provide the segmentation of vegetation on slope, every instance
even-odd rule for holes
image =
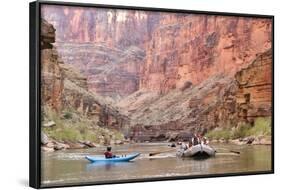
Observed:
[[[124,138],[123,134],[122,134],[116,130],[103,128],[98,126],[96,120],[91,120],[80,114],[74,110],[66,110],[59,114],[54,111],[48,107],[44,107],[43,116],[45,122],[54,121],[56,125],[52,127],[43,127],[43,131],[51,138],[55,140],[62,141],[69,141],[73,142],[82,141],[89,141],[100,144],[110,144],[112,141],[115,142],[119,140],[123,140]]]
[[[236,126],[238,127],[229,126],[222,128],[216,128],[208,132],[207,132],[206,136],[211,139],[219,140],[222,139],[226,140],[242,138],[253,136],[270,136],[271,134],[271,117],[260,117],[255,119],[253,126],[247,123],[240,123]]]

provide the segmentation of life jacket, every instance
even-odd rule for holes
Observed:
[[[111,152],[107,151],[105,153],[104,151],[105,158],[112,158],[113,156]]]
[[[199,140],[198,137],[194,137],[193,140],[193,145],[195,145],[199,144]]]

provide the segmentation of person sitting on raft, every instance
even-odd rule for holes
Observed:
[[[205,145],[209,145],[209,142],[206,137],[203,137],[202,140],[202,144]]]
[[[186,150],[192,147],[192,143],[188,141],[185,145],[185,143],[182,143],[180,149],[185,150]]]
[[[192,139],[192,145],[194,146],[200,144],[201,144],[201,142],[200,138],[198,134],[195,134],[193,138]]]
[[[107,149],[105,153],[104,151],[105,158],[114,158],[117,156],[112,154],[114,153],[111,152],[111,147],[107,147]]]

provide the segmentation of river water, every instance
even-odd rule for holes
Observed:
[[[90,163],[85,158],[86,155],[99,155],[103,154],[105,147],[94,148],[90,149],[68,150],[48,153],[42,151],[42,170],[41,176],[42,186],[55,185],[61,185],[79,183],[100,182],[110,180],[143,179],[157,177],[184,176],[196,175],[244,172],[265,171],[271,170],[271,146],[255,145],[255,146],[223,144],[214,144],[213,147],[219,152],[223,152],[215,157],[203,160],[195,160],[191,158],[182,159],[175,156],[175,152],[169,152],[157,155],[153,160],[148,155],[149,153],[170,150],[168,143],[139,143],[135,144],[130,144],[113,146],[113,152],[118,155],[127,154],[140,151],[141,155],[133,161],[121,163],[102,164]],[[223,154],[231,150],[242,152],[240,155],[231,153]]]

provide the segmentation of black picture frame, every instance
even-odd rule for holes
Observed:
[[[113,5],[82,3],[66,2],[44,1],[34,1],[29,4],[29,28],[30,32],[29,51],[30,62],[29,69],[29,82],[30,86],[29,93],[30,94],[29,99],[30,102],[29,107],[29,177],[29,183],[30,187],[37,188],[66,187],[93,185],[123,183],[145,182],[152,181],[175,180],[202,178],[224,177],[265,174],[274,174],[274,15],[268,15],[253,14],[239,13],[218,12],[206,11],[190,10],[174,9],[160,8]],[[41,185],[41,152],[40,148],[41,136],[41,122],[40,110],[41,98],[40,90],[41,86],[40,81],[41,74],[40,67],[41,69],[40,58],[40,15],[41,5],[51,5],[72,6],[85,7],[104,8],[117,9],[132,10],[153,11],[157,11],[171,13],[185,13],[228,16],[250,17],[257,18],[266,18],[272,20],[272,87],[272,124],[271,163],[272,167],[270,171],[250,172],[229,173],[221,174],[195,175],[190,176],[158,177],[148,179],[118,180],[85,183],[75,184],[56,185],[44,186]]]

